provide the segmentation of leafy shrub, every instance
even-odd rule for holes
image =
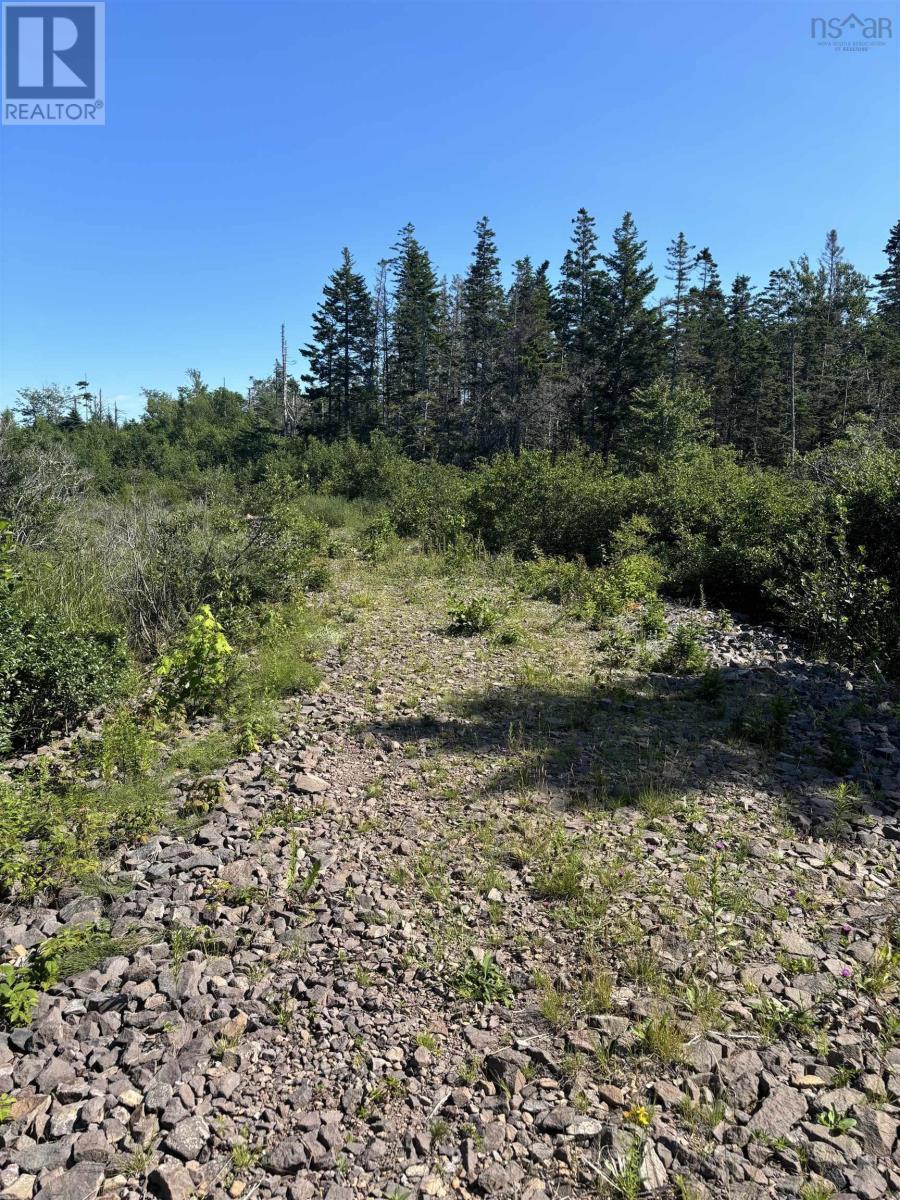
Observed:
[[[98,873],[103,857],[119,844],[137,840],[156,830],[168,812],[167,796],[159,780],[154,777],[122,779],[93,789],[61,779],[50,779],[44,766],[12,782],[0,782],[0,896],[13,894],[26,897],[43,888],[57,888],[67,881]]]
[[[508,1005],[512,999],[512,990],[508,982],[491,954],[485,953],[477,958],[473,957],[469,959],[459,973],[456,989],[463,998],[485,1003],[497,1003]]]
[[[167,654],[161,658],[157,667],[157,674],[160,680],[158,699],[164,711],[183,710],[189,714],[210,713],[223,706],[233,677],[231,661],[234,651],[227,639],[221,626],[208,605],[202,605],[190,620],[186,631]]]
[[[359,536],[358,543],[362,555],[371,562],[383,562],[390,558],[396,551],[399,545],[399,540],[391,518],[387,513],[383,513],[363,530]]]
[[[237,624],[241,615],[265,604],[285,602],[304,585],[304,576],[326,548],[326,527],[305,515],[292,485],[280,478],[264,481],[250,498],[257,511],[254,515],[240,514],[231,507],[195,504],[175,512],[152,504],[132,505],[117,514],[115,525],[106,532],[102,553],[109,562],[109,584],[117,613],[135,647],[143,654],[155,654],[202,605],[209,605],[229,628]]]
[[[98,742],[86,748],[84,756],[86,761],[95,763],[102,778],[107,782],[116,779],[146,776],[157,759],[158,753],[158,744],[146,721],[140,721],[135,714],[123,709],[115,714],[105,722]]]
[[[679,674],[697,674],[705,671],[709,661],[709,654],[700,642],[702,628],[691,622],[678,624],[673,632],[671,638],[658,657],[655,664],[657,670]]]
[[[462,600],[452,600],[448,608],[450,620],[449,631],[462,636],[468,636],[492,631],[500,624],[503,614],[491,601],[488,597],[481,595],[474,595]]]
[[[900,620],[889,580],[873,571],[867,564],[865,546],[852,547],[849,541],[850,524],[846,505],[841,497],[835,497],[829,506],[832,510],[827,534],[816,528],[805,530],[793,539],[785,554],[781,579],[771,585],[770,591],[791,627],[800,632],[819,651],[849,663],[882,662],[889,667],[900,663]]]
[[[9,964],[0,964],[0,1025],[12,1027],[27,1025],[39,1000],[39,994],[32,985],[26,971]]]
[[[0,751],[33,749],[55,733],[69,730],[90,711],[119,693],[129,661],[123,640],[113,631],[61,624],[51,613],[25,613],[12,599],[0,600]]]

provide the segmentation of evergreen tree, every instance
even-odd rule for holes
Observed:
[[[669,385],[672,390],[683,373],[685,352],[684,344],[688,297],[694,265],[694,247],[689,244],[683,232],[679,232],[678,236],[669,245],[667,249],[666,276],[672,284],[672,295],[663,302],[663,309],[666,316],[668,339]]]
[[[465,353],[463,376],[464,399],[469,412],[473,431],[473,447],[476,453],[484,454],[497,447],[501,400],[500,393],[504,314],[504,295],[494,234],[487,218],[483,217],[475,224],[476,241],[471,263],[462,287],[462,322]]]
[[[410,452],[421,455],[428,445],[433,402],[432,385],[438,347],[439,287],[428,253],[415,237],[414,225],[408,224],[400,231],[400,241],[394,248],[391,375],[389,426]]]
[[[573,220],[572,247],[567,250],[562,264],[557,292],[554,316],[566,382],[565,390],[567,402],[567,440],[595,441],[595,419],[597,378],[597,338],[602,298],[602,276],[598,266],[600,261],[594,220],[582,206]]]
[[[697,283],[689,291],[686,306],[684,346],[684,361],[686,370],[690,377],[702,387],[710,399],[713,436],[722,441],[723,411],[725,398],[727,367],[727,340],[728,334],[726,306],[717,266],[708,248],[703,248],[697,256],[694,264],[698,273]]]
[[[505,389],[508,405],[506,443],[512,450],[550,445],[554,418],[551,376],[554,342],[551,320],[552,292],[548,278],[549,262],[544,262],[535,270],[527,257],[516,262],[513,282],[507,297],[508,322],[505,355]]]
[[[311,385],[309,394],[321,400],[324,427],[333,436],[343,437],[368,433],[375,422],[374,367],[375,320],[371,296],[363,276],[355,271],[352,256],[345,246],[340,265],[331,275],[323,290],[323,298],[312,317],[313,338],[304,350],[310,365],[309,373],[303,378]]]
[[[710,439],[710,399],[703,389],[693,382],[683,381],[673,388],[662,377],[648,386],[636,390],[628,409],[623,447],[625,456],[634,468],[645,471],[657,471],[666,463],[684,460],[700,445]]]
[[[632,394],[652,381],[662,365],[664,351],[662,322],[658,309],[648,307],[648,301],[657,283],[651,264],[646,263],[646,243],[640,240],[631,214],[626,212],[619,227],[613,233],[613,252],[600,256],[607,273],[603,281],[599,358],[601,374],[599,406],[600,447],[606,460],[615,447]]]
[[[900,338],[900,220],[892,228],[884,251],[889,262],[885,270],[875,275],[878,293],[877,304],[878,315],[884,326]]]
[[[434,438],[435,453],[444,462],[462,462],[467,456],[467,447],[470,437],[464,425],[464,414],[462,404],[462,373],[465,355],[462,313],[462,300],[463,282],[458,275],[449,281],[442,280],[439,302],[437,363],[435,388],[437,404]]]
[[[878,427],[886,436],[891,445],[900,445],[900,220],[892,227],[885,250],[888,261],[886,269],[875,276],[878,294],[875,321],[871,324],[866,341],[866,352],[871,358],[873,369],[870,382],[869,405]]]
[[[758,316],[756,301],[747,275],[738,275],[734,280],[726,306],[726,362],[723,400],[720,408],[718,435],[721,442],[732,444],[752,458],[757,456],[757,439],[766,347],[764,327]]]

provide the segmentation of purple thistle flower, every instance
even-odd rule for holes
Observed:
[[[725,848],[725,843],[720,840],[715,843],[715,848],[720,851]]]
[[[846,966],[841,967],[841,975],[843,978],[847,978],[851,977],[852,973],[851,967]]]

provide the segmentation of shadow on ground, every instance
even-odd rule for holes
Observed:
[[[711,794],[724,789],[772,793],[784,817],[803,829],[826,830],[834,815],[834,791],[842,781],[850,783],[854,806],[869,815],[896,822],[900,792],[900,756],[893,758],[888,747],[899,743],[896,719],[891,719],[895,742],[881,712],[867,714],[875,729],[866,724],[861,701],[849,703],[841,696],[842,681],[829,678],[820,667],[789,661],[778,666],[717,671],[699,677],[635,676],[568,687],[545,680],[497,685],[458,699],[449,714],[388,718],[368,724],[367,733],[409,745],[418,743],[426,754],[473,755],[490,760],[492,790],[546,790],[561,807],[609,808],[646,802],[647,792]]]

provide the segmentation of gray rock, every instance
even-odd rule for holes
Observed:
[[[507,1049],[488,1055],[485,1061],[485,1069],[488,1075],[493,1079],[509,1094],[519,1093],[527,1081],[523,1070],[531,1065],[528,1056],[514,1050]]]
[[[512,1181],[505,1168],[498,1164],[491,1163],[477,1176],[477,1186],[482,1193],[489,1196],[501,1196],[510,1192],[512,1187]]]
[[[93,1200],[98,1194],[104,1179],[104,1168],[97,1164],[83,1162],[75,1165],[64,1174],[42,1186],[39,1195],[39,1200]]]
[[[197,1160],[210,1139],[210,1131],[208,1125],[202,1117],[192,1116],[181,1120],[167,1136],[164,1143],[167,1150],[186,1161]]]
[[[890,1155],[898,1134],[898,1121],[884,1111],[866,1106],[857,1110],[857,1124],[853,1131],[854,1137],[860,1138],[867,1153],[876,1157],[886,1157]]]
[[[792,1127],[807,1114],[807,1102],[804,1096],[797,1090],[787,1087],[775,1086],[748,1122],[747,1128],[750,1133],[761,1132],[773,1138],[786,1136]]]
[[[310,1152],[304,1140],[299,1137],[289,1137],[267,1152],[263,1159],[263,1166],[268,1170],[276,1174],[293,1174],[307,1166],[310,1160]]]
[[[871,1164],[866,1163],[858,1165],[847,1174],[847,1189],[852,1195],[860,1200],[877,1200],[887,1192],[888,1186],[887,1181]]]
[[[538,1121],[539,1127],[548,1132],[564,1132],[582,1116],[575,1108],[568,1106],[557,1106],[547,1111]]]
[[[308,794],[318,794],[326,791],[329,785],[326,781],[315,775],[301,772],[294,775],[292,779],[292,786],[294,790]]]
[[[195,1186],[191,1176],[187,1169],[179,1165],[166,1164],[156,1167],[150,1174],[148,1180],[148,1186],[152,1195],[158,1197],[162,1200],[191,1200],[196,1194]]]

